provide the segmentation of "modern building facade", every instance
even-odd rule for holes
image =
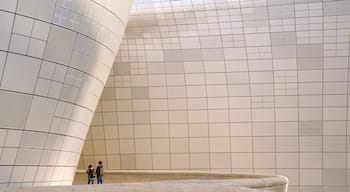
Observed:
[[[106,82],[121,40],[123,35],[132,1],[122,0],[107,1],[103,0],[0,0],[0,187],[50,185],[58,185],[71,184],[75,174],[77,165],[87,132],[97,104]]]
[[[182,170],[285,175],[290,179],[290,192],[342,192],[349,191],[350,180],[349,169],[349,71],[350,0],[181,0],[177,1],[163,0],[141,0],[135,2],[121,47],[108,80],[93,120],[82,155],[79,169],[84,169],[88,164],[102,160],[109,169],[138,170]]]
[[[287,176],[290,181],[289,192],[346,192],[350,190],[349,94],[350,0],[135,0],[128,23],[129,8],[133,2],[126,0],[0,0],[0,187],[71,184],[79,162],[78,170],[102,160],[106,170],[169,170],[267,174],[278,174]]]

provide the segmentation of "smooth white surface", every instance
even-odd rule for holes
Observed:
[[[0,0],[0,148],[0,188],[6,187],[44,185],[66,185],[72,183],[76,168],[85,138],[94,112],[107,79],[121,40],[123,35],[131,2],[122,2],[116,1],[112,6],[107,2],[73,0]]]
[[[80,163],[81,170],[101,159],[106,167],[115,169],[188,170],[198,170],[228,172],[278,174],[286,175],[291,181],[290,192],[349,191],[349,171],[344,162],[349,162],[348,121],[349,40],[350,28],[349,22],[350,0],[331,1],[307,0],[219,0],[194,1],[186,0],[173,1],[167,0],[140,0],[135,3],[121,48],[113,68],[113,73],[109,78],[107,87],[93,119],[87,148],[103,146],[95,144],[105,140],[116,148],[122,147],[123,151],[99,149],[98,155],[91,154],[97,149],[85,149],[90,154],[83,154]],[[111,127],[115,128],[119,136],[109,137]],[[132,143],[128,149],[125,143]]]

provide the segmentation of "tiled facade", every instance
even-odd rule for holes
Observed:
[[[83,144],[100,96],[102,92],[125,29],[131,1],[121,0],[0,0],[0,187],[44,185],[61,185],[71,184],[76,170]]]
[[[103,160],[107,169],[156,170],[201,170],[205,171],[279,174],[287,176],[290,181],[289,192],[345,192],[350,190],[350,173],[349,100],[349,66],[350,0],[163,0],[140,0],[135,2],[124,39],[94,117],[83,152],[79,168],[84,169],[88,164]]]

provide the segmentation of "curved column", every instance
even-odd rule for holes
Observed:
[[[71,184],[73,179],[84,141],[97,104],[107,79],[124,32],[132,0],[0,0],[0,165],[0,187],[17,186],[50,185],[62,185]]]

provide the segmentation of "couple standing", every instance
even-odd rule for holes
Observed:
[[[102,184],[103,179],[103,175],[104,171],[103,168],[102,161],[100,161],[99,160],[98,165],[96,168],[96,172],[94,169],[93,165],[90,164],[86,171],[86,172],[88,175],[88,184],[93,184],[95,176],[95,173],[97,178],[98,184]]]

